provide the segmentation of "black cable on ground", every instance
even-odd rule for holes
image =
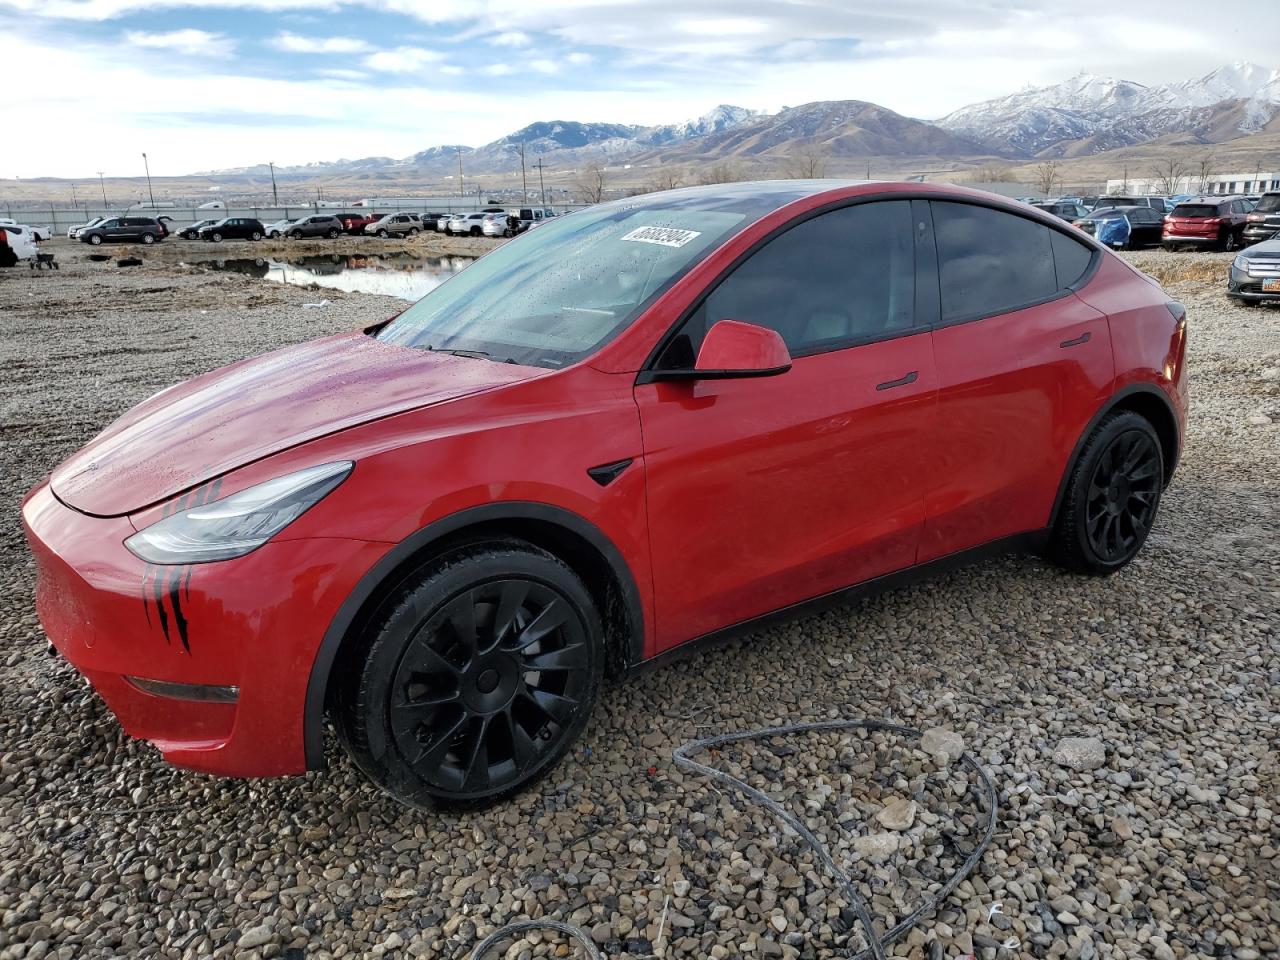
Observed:
[[[772,813],[804,841],[844,893],[862,926],[869,945],[851,960],[886,960],[885,947],[894,943],[939,906],[974,869],[994,836],[997,812],[997,790],[986,770],[966,751],[958,759],[975,772],[985,789],[986,827],[982,837],[966,859],[934,896],[881,935],[876,932],[867,903],[846,871],[837,864],[823,844],[793,813],[758,789],[727,773],[694,760],[691,755],[745,741],[800,733],[841,731],[858,729],[887,732],[918,740],[923,733],[913,728],[876,720],[830,720],[786,725],[707,738],[684,744],[672,753],[676,766],[705,777],[744,794]],[[513,923],[496,930],[472,951],[470,960],[482,960],[493,946],[515,933],[546,929],[557,931],[575,940],[586,949],[589,960],[606,960],[588,934],[579,928],[554,920],[527,920]]]

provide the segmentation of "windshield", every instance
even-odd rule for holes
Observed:
[[[1254,208],[1254,212],[1269,213],[1280,211],[1280,194],[1267,194],[1262,197]]]
[[[698,209],[688,205],[619,202],[588,209],[552,221],[491,253],[424,297],[380,332],[379,339],[399,345],[458,352],[529,365],[559,367],[587,356],[635,319],[647,305],[738,228],[748,216],[740,210]]]

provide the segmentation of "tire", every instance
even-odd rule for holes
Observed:
[[[253,231],[250,237],[251,241],[256,242],[261,241],[263,238],[261,233],[257,231]]]
[[[420,232],[417,227],[411,227],[408,232],[410,237],[416,237]]]
[[[403,803],[420,808],[472,809],[497,803],[532,785],[556,765],[585,727],[601,686],[604,656],[600,618],[582,581],[560,559],[523,541],[491,541],[457,549],[422,567],[377,609],[364,628],[338,694],[336,717],[339,739],[368,779]]]
[[[272,231],[269,235],[269,239],[280,239],[280,231]]]
[[[1223,240],[1221,245],[1221,249],[1227,252],[1232,252],[1239,249],[1238,239],[1235,233],[1229,231]]]
[[[211,233],[211,240],[216,243],[220,243],[224,240],[222,234],[218,232]]]
[[[141,242],[145,245],[150,245],[156,242],[156,239],[154,235],[150,233],[145,233],[141,235]]]
[[[299,240],[303,238],[303,234],[299,231],[295,231],[288,235],[292,240]]]
[[[1108,575],[1125,567],[1138,554],[1156,518],[1164,482],[1163,454],[1158,435],[1148,420],[1132,411],[1118,411],[1106,415],[1089,436],[1073,468],[1049,546],[1049,558],[1067,570],[1097,575]]]
[[[339,231],[335,229],[330,229],[327,233],[327,237],[331,240],[336,239],[339,235]]]
[[[470,236],[475,237],[481,236],[482,232],[481,228],[474,226],[470,228]]]
[[[100,245],[103,241],[102,236],[98,234],[94,234],[89,236],[89,243],[95,246]]]
[[[389,238],[389,232],[385,229],[380,229],[377,234],[379,238],[384,240]]]

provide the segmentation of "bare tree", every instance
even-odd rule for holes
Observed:
[[[1054,186],[1061,180],[1056,160],[1047,160],[1034,167],[1035,185],[1046,196],[1052,195],[1054,191]]]
[[[785,176],[790,179],[818,179],[824,177],[826,172],[827,156],[826,150],[820,144],[812,144],[793,153],[789,160]]]
[[[591,164],[582,170],[575,180],[575,185],[584,202],[590,204],[601,203],[604,198],[606,179],[605,168],[599,164]]]
[[[674,189],[682,185],[684,177],[682,171],[675,167],[660,167],[650,178],[647,192],[653,192]]]
[[[1016,179],[1013,165],[1001,163],[987,163],[970,171],[966,178],[968,182],[987,183],[1011,182]]]
[[[1209,182],[1216,164],[1216,157],[1211,150],[1200,155],[1196,167],[1196,176],[1199,192],[1207,193],[1209,189]]]
[[[1181,192],[1182,182],[1190,177],[1191,169],[1185,162],[1174,156],[1168,156],[1158,162],[1153,169],[1150,183],[1156,194],[1171,195]]]
[[[723,160],[704,167],[699,171],[698,181],[702,184],[710,184],[734,182],[744,179],[736,164],[731,161]]]

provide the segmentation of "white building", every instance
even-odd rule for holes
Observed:
[[[1280,190],[1280,171],[1258,171],[1212,175],[1202,179],[1197,175],[1188,175],[1179,179],[1173,194],[1221,195],[1254,194],[1272,190]],[[1143,195],[1163,193],[1167,187],[1164,178],[1149,178],[1111,179],[1107,181],[1106,189],[1107,195]]]

